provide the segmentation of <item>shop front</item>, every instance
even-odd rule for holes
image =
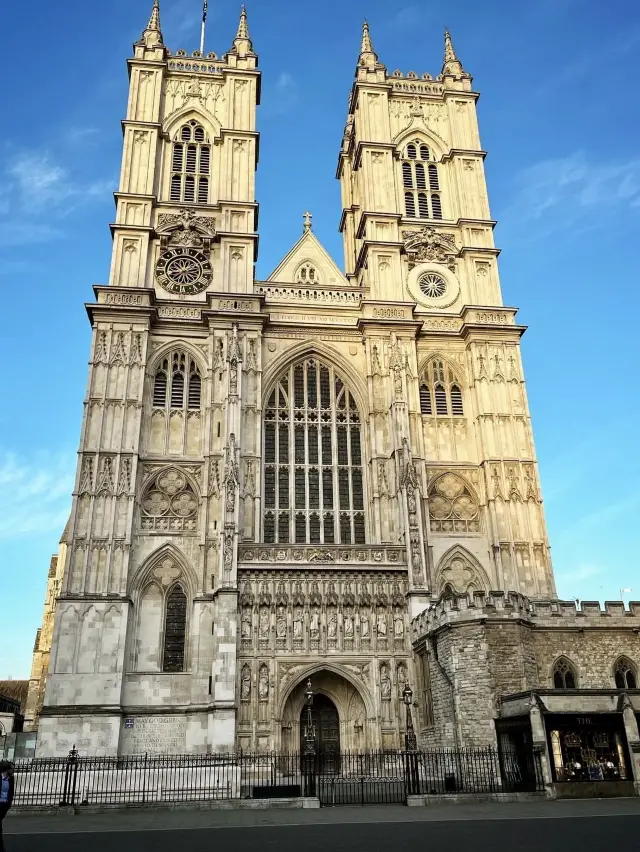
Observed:
[[[545,714],[545,723],[552,774],[557,797],[573,797],[634,796],[633,778],[622,713],[574,714],[570,713]]]

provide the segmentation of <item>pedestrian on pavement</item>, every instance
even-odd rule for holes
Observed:
[[[13,767],[11,763],[3,760],[0,764],[0,852],[5,852],[3,837],[2,825],[5,817],[11,807],[14,793],[14,784]]]

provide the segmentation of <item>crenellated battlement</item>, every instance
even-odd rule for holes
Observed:
[[[640,601],[631,601],[627,609],[623,601],[606,601],[603,606],[597,601],[532,600],[516,592],[495,591],[477,592],[440,598],[412,621],[411,627],[414,641],[445,626],[497,618],[508,620],[526,620],[534,627],[591,629],[596,628],[628,628],[640,630]]]

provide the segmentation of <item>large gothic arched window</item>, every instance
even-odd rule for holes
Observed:
[[[278,381],[268,400],[265,413],[264,444],[265,494],[264,542],[271,543],[361,544],[365,542],[364,502],[360,416],[353,397],[333,368],[313,357],[292,365]]]

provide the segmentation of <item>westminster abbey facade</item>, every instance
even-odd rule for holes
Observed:
[[[38,729],[38,755],[65,755],[73,745],[84,755],[299,749],[307,680],[313,683],[320,749],[396,748],[403,740],[406,715],[401,694],[408,683],[414,691],[417,736],[448,742],[454,721],[433,725],[438,697],[425,698],[436,677],[415,647],[434,602],[515,592],[519,600],[556,598],[519,343],[524,330],[502,298],[472,82],[446,33],[444,63],[438,75],[390,72],[376,55],[366,23],[338,159],[345,271],[339,268],[314,235],[311,215],[305,213],[300,239],[266,280],[255,279],[259,224],[255,188],[260,73],[244,9],[232,47],[225,55],[171,52],[164,46],[157,0],[147,27],[134,45],[109,284],[95,287],[95,301],[88,306],[93,332],[88,384],[71,517],[50,572],[45,619],[36,644],[27,721]]]

